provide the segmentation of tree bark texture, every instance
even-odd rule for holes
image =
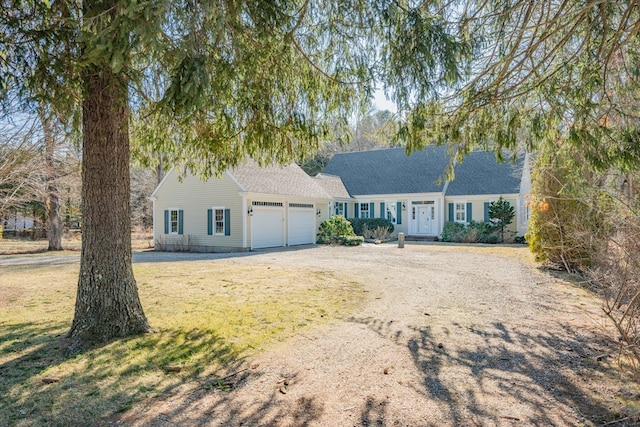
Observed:
[[[48,212],[47,227],[48,251],[57,251],[62,250],[62,236],[63,226],[60,214],[59,196],[56,184],[56,169],[54,156],[55,154],[55,141],[54,132],[50,120],[45,111],[41,108],[40,117],[43,128],[45,155],[46,176],[47,186],[47,200]]]
[[[129,148],[128,122],[129,118],[127,81],[123,74],[114,74],[108,66],[96,67],[88,71],[84,81],[83,112],[82,202],[83,216],[81,262],[74,319],[69,335],[71,339],[71,351],[79,350],[117,338],[147,332],[150,328],[139,299],[136,282],[132,271],[131,244]]]

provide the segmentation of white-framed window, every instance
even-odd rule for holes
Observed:
[[[392,223],[392,224],[396,224],[397,220],[397,202],[395,201],[386,201],[385,204],[386,215],[386,219]]]
[[[213,235],[225,235],[225,222],[224,207],[212,207],[213,213]]]
[[[335,202],[335,207],[334,211],[335,215],[340,215],[344,216],[344,207],[345,203],[343,202]]]
[[[207,210],[207,235],[229,236],[231,233],[230,223],[231,219],[230,214],[230,209],[220,206],[215,206]]]
[[[466,222],[467,216],[466,208],[467,206],[466,202],[455,202],[454,205],[454,218],[455,222]]]
[[[369,202],[365,202],[367,203],[360,203],[358,204],[359,210],[359,218],[370,218],[370,207]]]
[[[179,210],[177,209],[170,209],[169,212],[169,234],[178,234],[179,230]]]

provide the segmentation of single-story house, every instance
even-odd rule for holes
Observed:
[[[472,152],[455,165],[455,178],[447,183],[445,173],[450,160],[446,147],[430,146],[424,150],[415,152],[408,156],[402,148],[335,154],[322,173],[340,177],[352,201],[335,201],[335,213],[344,212],[345,217],[383,217],[392,222],[396,232],[402,232],[409,236],[436,238],[441,234],[445,222],[489,221],[489,204],[501,196],[516,208],[516,217],[509,229],[520,235],[526,232],[528,217],[524,207],[524,191],[529,192],[529,174],[524,157],[517,164],[497,162],[494,153],[484,151]]]
[[[488,205],[502,196],[516,208],[516,217],[509,229],[521,236],[527,231],[528,214],[525,199],[530,187],[528,162],[525,157],[515,164],[497,162],[493,152],[472,152],[455,165],[455,179],[447,183],[445,172],[450,160],[446,147],[432,146],[407,156],[403,148],[335,154],[321,174],[311,178],[296,164],[260,167],[255,161],[248,161],[223,173],[220,177],[205,181],[190,175],[183,176],[175,169],[167,174],[152,195],[154,206],[154,241],[157,250],[182,250],[215,252],[246,251],[254,249],[315,243],[319,224],[334,214],[348,217],[386,218],[394,224],[395,231],[419,238],[434,238],[441,235],[445,222],[488,221]]]
[[[317,180],[309,176],[295,164],[284,166],[272,166],[260,167],[255,161],[248,161],[243,164],[226,171],[218,178],[214,177],[204,181],[192,175],[181,176],[180,172],[174,169],[167,174],[152,194],[154,218],[154,242],[157,250],[216,252],[245,251],[262,248],[308,244],[315,243],[317,230],[321,222],[328,217],[328,208],[332,200]]]

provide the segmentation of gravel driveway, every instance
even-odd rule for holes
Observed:
[[[400,250],[394,245],[366,245],[354,248],[326,247],[257,252],[233,258],[235,263],[256,262],[306,268],[310,271],[345,273],[364,284],[368,297],[358,312],[329,326],[305,332],[266,353],[256,355],[236,369],[247,369],[231,377],[235,383],[232,391],[206,390],[196,385],[185,385],[181,392],[121,415],[114,422],[121,425],[322,426],[499,426],[599,425],[618,418],[619,403],[613,396],[624,388],[612,366],[615,362],[602,331],[604,322],[599,300],[577,286],[555,278],[522,261],[526,248],[469,247],[432,244],[411,244]],[[149,254],[147,261],[158,260],[167,254]]]

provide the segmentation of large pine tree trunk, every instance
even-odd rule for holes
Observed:
[[[54,159],[55,151],[55,142],[54,131],[50,120],[44,108],[41,108],[40,115],[43,131],[45,150],[45,164],[46,168],[48,217],[47,222],[48,251],[57,251],[62,250],[62,221],[60,216],[59,203],[59,196],[56,184],[56,168]]]
[[[129,148],[128,121],[129,117],[127,83],[123,74],[115,75],[108,66],[96,67],[85,75],[83,105],[82,209],[83,213],[82,246],[80,273],[74,319],[69,335],[71,339],[71,352],[116,338],[146,332],[150,329],[139,299],[137,287],[132,270],[131,243]]]

